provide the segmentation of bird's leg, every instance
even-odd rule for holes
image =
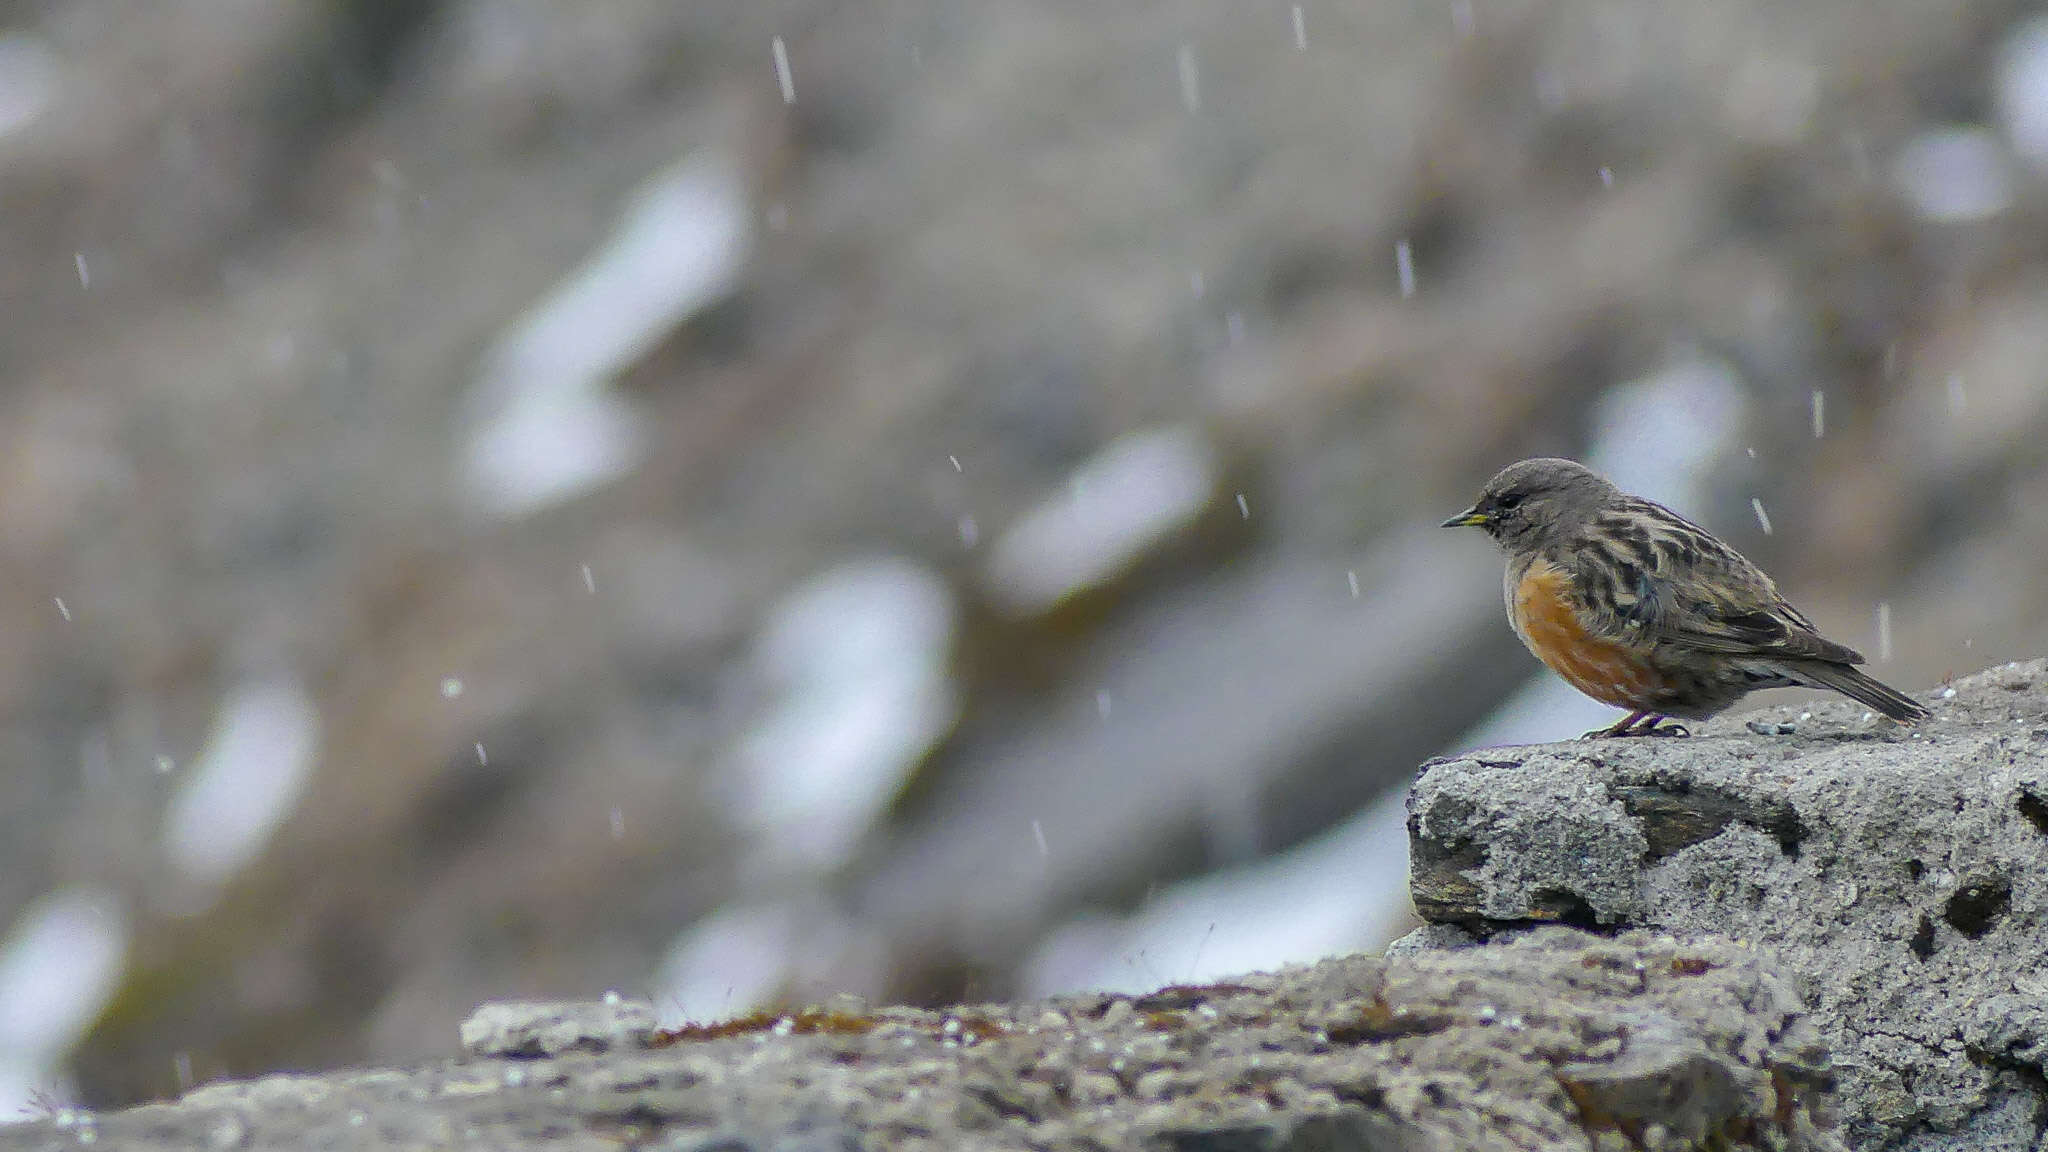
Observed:
[[[1664,724],[1665,716],[1653,713],[1630,733],[1632,735],[1654,737],[1674,737],[1681,738],[1688,737],[1692,734],[1685,726],[1675,723]]]
[[[1692,734],[1685,726],[1675,723],[1666,724],[1664,715],[1646,710],[1636,710],[1610,727],[1585,733],[1580,739],[1594,739],[1636,737],[1688,737]]]
[[[1581,739],[1618,738],[1636,734],[1630,730],[1639,722],[1648,717],[1652,723],[1661,718],[1649,711],[1638,710],[1631,713],[1620,721],[1610,727],[1591,731],[1584,734]]]

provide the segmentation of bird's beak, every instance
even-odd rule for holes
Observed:
[[[1488,523],[1489,517],[1486,513],[1480,512],[1476,506],[1442,522],[1440,527],[1447,528],[1482,526]]]

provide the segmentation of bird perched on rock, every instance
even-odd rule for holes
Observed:
[[[1482,527],[1508,554],[1503,591],[1512,627],[1531,652],[1573,686],[1596,700],[1629,711],[1620,722],[1587,736],[1685,735],[1682,725],[1660,725],[1664,718],[1707,719],[1756,689],[1795,686],[1830,688],[1904,724],[1926,718],[1927,708],[1856,668],[1864,656],[1819,635],[1810,620],[1784,600],[1768,575],[1712,534],[1657,503],[1626,494],[1592,470],[1568,459],[1540,458],[1521,461],[1495,474],[1471,508],[1443,522],[1444,527]]]

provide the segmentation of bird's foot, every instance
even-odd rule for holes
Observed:
[[[1633,713],[1610,727],[1587,732],[1580,739],[1585,740],[1631,737],[1653,737],[1682,738],[1691,736],[1689,729],[1678,723],[1663,723],[1665,717],[1655,713],[1638,712]]]
[[[1648,718],[1653,724],[1657,718],[1652,714],[1638,711],[1630,714],[1610,727],[1590,731],[1582,735],[1581,740],[1589,740],[1625,737],[1634,734],[1633,730],[1638,723]]]

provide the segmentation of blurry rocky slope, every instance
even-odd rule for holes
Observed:
[[[1009,994],[1056,928],[1088,910],[1129,910],[1157,885],[1309,841],[1481,722],[1534,670],[1501,622],[1493,557],[1427,530],[1503,461],[1542,450],[1637,462],[1702,449],[1695,513],[1764,563],[1814,616],[1907,687],[2045,647],[2048,522],[2047,34],[2001,3],[1184,5],[1116,9],[1008,3],[170,1],[17,6],[0,49],[0,356],[0,683],[6,803],[0,803],[0,1079],[32,1080],[94,1020],[72,1063],[84,1097],[119,1102],[225,1072],[420,1055],[479,999],[629,989],[706,1012],[793,987],[935,998]],[[1317,909],[1340,941],[1386,935],[1404,873]]]

